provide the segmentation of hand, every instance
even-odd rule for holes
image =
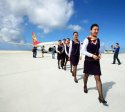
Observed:
[[[98,60],[100,58],[98,56],[94,55],[92,56],[94,60]]]
[[[101,59],[101,54],[99,54],[98,58]]]
[[[114,47],[112,44],[111,46],[112,50]]]

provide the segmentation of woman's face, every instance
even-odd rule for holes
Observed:
[[[60,45],[63,43],[60,41],[57,43]]]
[[[74,40],[78,40],[78,33],[74,33]]]
[[[117,43],[116,45],[117,49],[119,46]]]
[[[70,44],[70,40],[68,39],[66,39],[66,44],[69,45]]]
[[[91,31],[90,31],[92,36],[97,37],[99,30],[100,29],[96,26],[94,26]]]

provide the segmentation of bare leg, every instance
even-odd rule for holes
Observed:
[[[42,59],[43,57],[43,52],[42,54]]]

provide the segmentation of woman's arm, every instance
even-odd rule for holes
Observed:
[[[85,39],[82,46],[81,53],[89,57],[92,57],[93,55],[93,54],[88,52],[87,49],[88,43],[88,39]]]
[[[59,53],[61,52],[59,51],[58,50],[58,45],[56,48],[56,52]]]
[[[68,57],[68,51],[67,53],[66,44],[65,47],[65,52]]]
[[[72,42],[71,40],[69,48],[69,52],[68,56],[70,57],[71,56],[72,46]]]

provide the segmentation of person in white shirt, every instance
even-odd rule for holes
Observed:
[[[69,54],[70,42],[70,38],[67,38],[66,40],[65,49],[66,59],[65,63],[64,67],[65,65],[65,69],[66,71],[66,67],[68,60],[69,62]]]
[[[77,66],[79,62],[80,56],[80,46],[81,44],[79,40],[78,39],[78,32],[74,32],[73,35],[73,39],[70,44],[69,55],[71,64],[73,65],[73,69],[72,74],[74,76],[74,80],[77,84],[78,82],[76,75],[77,70]]]
[[[89,36],[84,40],[81,52],[85,55],[84,68],[83,72],[84,74],[83,80],[84,82],[84,92],[87,93],[88,91],[87,86],[88,76],[90,75],[94,75],[96,82],[96,84],[99,96],[98,98],[101,104],[101,102],[103,103],[107,103],[104,98],[103,96],[102,89],[102,84],[100,76],[101,76],[100,60],[101,56],[99,51],[100,47],[100,39],[98,38],[97,37],[99,30],[99,26],[97,24],[93,24],[90,28],[90,32],[91,32],[90,36]]]

